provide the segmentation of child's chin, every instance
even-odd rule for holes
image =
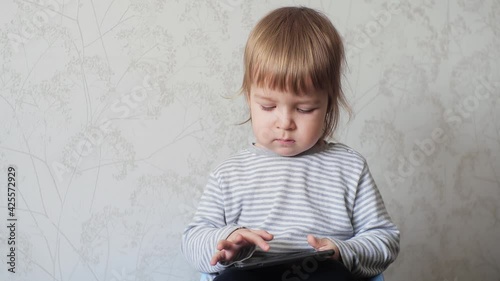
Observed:
[[[303,152],[304,151],[299,151],[290,149],[286,149],[280,148],[282,149],[275,149],[274,152],[282,156],[289,157],[295,156]]]

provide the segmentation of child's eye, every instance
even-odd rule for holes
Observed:
[[[316,109],[312,108],[314,109],[302,109],[298,108],[297,111],[301,113],[310,113],[314,111]]]
[[[261,105],[261,109],[265,111],[271,111],[276,107],[274,106],[265,106]]]

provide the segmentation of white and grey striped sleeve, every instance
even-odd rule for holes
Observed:
[[[342,261],[349,270],[358,276],[365,277],[377,275],[385,270],[396,258],[399,252],[399,231],[387,212],[379,191],[365,162],[364,167],[359,179],[352,214],[352,223],[354,231],[354,236],[347,240],[341,240],[331,237],[330,239],[336,243],[339,249]]]
[[[225,217],[224,198],[218,184],[217,180],[213,174],[211,174],[207,185],[201,198],[196,212],[192,221],[187,227],[182,236],[181,250],[188,261],[200,272],[212,273],[224,270],[227,265],[218,264],[215,266],[210,266],[210,261],[216,250],[217,243],[221,240],[225,239],[234,231],[242,227],[240,226],[231,224],[227,225]],[[239,257],[245,257],[253,253],[255,247],[250,247],[239,253]]]

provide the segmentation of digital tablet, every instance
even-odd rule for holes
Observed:
[[[323,261],[333,256],[335,252],[334,250],[317,251],[314,250],[310,251],[305,251],[290,253],[275,253],[255,252],[253,256],[245,260],[236,262],[234,263],[234,267],[240,269],[253,269],[276,265],[290,263],[308,258],[312,258],[318,261]]]

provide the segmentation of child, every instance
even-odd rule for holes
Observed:
[[[248,38],[244,58],[245,71],[242,89],[248,103],[255,143],[221,164],[212,172],[193,220],[183,233],[182,250],[187,259],[201,272],[210,273],[210,278],[217,281],[230,280],[354,280],[359,277],[375,276],[385,270],[395,259],[399,251],[399,231],[390,218],[364,158],[346,145],[339,143],[329,143],[324,140],[334,132],[338,122],[341,107],[348,107],[341,89],[341,68],[345,57],[340,35],[325,15],[306,7],[284,7],[273,11],[258,22]],[[301,271],[297,264],[244,272],[230,267],[233,262],[250,257],[255,251],[278,252],[290,252],[314,249],[319,250],[333,249],[335,253],[332,259],[321,263],[313,270]]]

